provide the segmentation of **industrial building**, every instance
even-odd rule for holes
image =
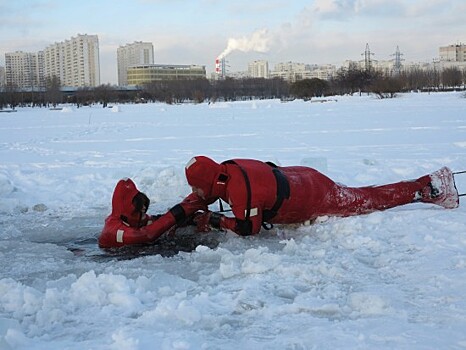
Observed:
[[[139,86],[157,81],[166,80],[181,80],[206,78],[206,71],[205,66],[195,65],[177,65],[155,64],[147,65],[132,66],[128,68],[127,73],[128,85],[133,86]]]

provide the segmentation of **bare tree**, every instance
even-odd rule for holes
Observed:
[[[337,73],[336,78],[332,80],[333,89],[339,93],[347,93],[352,94],[356,92],[368,92],[372,81],[379,73],[373,70],[368,70],[360,68],[355,64],[351,64],[348,68],[341,68]]]
[[[6,105],[9,105],[10,108],[14,110],[19,104],[20,102],[20,94],[18,86],[15,84],[10,83],[5,86],[4,93],[5,98],[4,100]]]
[[[462,85],[463,81],[463,75],[460,69],[456,67],[450,67],[452,68],[447,68],[442,71],[441,75],[441,79],[443,87],[458,87]]]
[[[326,81],[316,78],[310,79],[304,79],[291,84],[290,90],[290,94],[298,98],[307,99],[311,99],[312,97],[316,97],[323,96],[327,91],[330,85]]]
[[[47,103],[51,103],[53,107],[55,107],[60,103],[62,102],[61,83],[59,77],[55,76],[49,77],[46,80],[46,99]]]
[[[99,101],[102,105],[103,108],[106,108],[109,102],[115,101],[115,92],[111,85],[109,84],[104,84],[99,86],[94,89],[94,99],[95,101]]]
[[[396,97],[396,93],[402,91],[403,84],[402,80],[398,77],[392,77],[380,75],[374,79],[371,84],[370,88],[371,92],[375,94],[381,99],[386,98],[392,98]]]

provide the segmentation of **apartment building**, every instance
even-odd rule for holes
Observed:
[[[460,44],[456,44],[458,45],[454,45],[444,46],[439,48],[439,57],[440,61],[451,62],[466,62],[466,45]]]
[[[5,67],[0,66],[0,90],[5,86],[6,82],[6,78]]]
[[[99,48],[99,44],[97,35],[79,35],[63,42],[53,44],[44,49],[44,74],[47,79],[53,76],[59,77],[62,86],[75,87],[86,87],[84,86],[94,87],[100,85],[100,71]]]
[[[301,63],[291,62],[277,63],[274,68],[270,73],[270,78],[280,78],[292,83],[300,80],[316,78],[324,80],[328,80],[332,78],[336,71],[336,66],[332,65],[313,65]]]
[[[147,65],[154,64],[154,49],[152,43],[139,41],[131,44],[127,44],[118,48],[117,51],[118,84],[120,86],[124,86],[128,85],[128,68],[132,66]]]
[[[336,65],[328,64],[326,65],[319,65],[311,66],[311,69],[307,76],[310,78],[315,78],[323,80],[329,80],[334,77],[337,71]]]
[[[249,77],[258,78],[267,78],[265,79],[270,78],[268,61],[264,60],[258,60],[252,62],[248,64],[248,75]]]
[[[311,71],[307,64],[301,63],[296,63],[291,61],[289,62],[284,62],[276,64],[273,69],[270,73],[270,78],[280,78],[289,82],[295,82],[306,78],[306,71]]]
[[[138,86],[150,83],[155,81],[168,80],[198,79],[206,78],[206,71],[205,66],[193,65],[161,65],[154,64],[150,65],[129,66],[127,73],[128,85],[133,85]]]
[[[45,86],[44,73],[44,55],[42,51],[35,53],[18,51],[11,53],[6,53],[5,58],[4,81],[7,85],[16,87],[20,89],[31,90],[42,88]]]

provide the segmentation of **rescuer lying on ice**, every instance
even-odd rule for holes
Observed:
[[[270,228],[272,224],[281,224],[304,223],[315,219],[320,216],[347,216],[364,214],[416,202],[432,203],[450,209],[459,207],[459,198],[452,172],[445,167],[431,174],[423,176],[415,180],[405,181],[380,186],[358,187],[349,187],[336,183],[315,169],[301,166],[279,167],[273,164],[251,159],[237,159],[226,161],[220,164],[204,156],[198,156],[191,159],[185,168],[187,180],[193,191],[208,204],[219,198],[230,204],[234,217],[229,217],[209,211],[195,218],[199,231],[208,231],[212,228],[227,229],[244,236],[258,233],[262,227]]]
[[[164,233],[176,225],[184,225],[191,215],[200,210],[208,210],[204,200],[200,199],[195,193],[191,193],[180,203],[171,208],[168,212],[162,215],[151,216],[147,214],[147,210],[150,204],[149,198],[143,193],[139,191],[134,183],[131,179],[122,179],[117,184],[114,191],[112,199],[112,213],[105,219],[105,224],[98,241],[101,248],[111,248],[137,244],[145,244],[154,242]]]
[[[449,209],[458,207],[459,199],[451,171],[445,167],[431,174],[423,176],[418,179],[379,186],[357,187],[349,187],[336,183],[315,169],[300,166],[282,167],[256,160],[244,159],[229,160],[220,164],[204,156],[196,156],[189,161],[185,170],[188,183],[193,188],[193,192],[162,216],[150,216],[146,214],[149,204],[147,196],[139,191],[132,180],[124,179],[119,181],[114,191],[112,201],[112,213],[106,218],[104,227],[99,239],[99,246],[105,248],[136,244],[152,243],[172,227],[183,225],[191,218],[195,221],[199,232],[207,232],[212,228],[227,229],[244,236],[258,233],[262,227],[270,228],[272,224],[288,224],[309,222],[320,216],[347,216],[364,214],[416,202],[432,203]],[[220,198],[229,204],[235,217],[228,217],[208,210],[207,206]]]

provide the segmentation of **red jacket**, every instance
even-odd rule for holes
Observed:
[[[335,216],[345,216],[368,213],[377,210],[381,210],[413,202],[417,192],[426,186],[430,180],[428,175],[414,181],[405,181],[389,185],[352,188],[336,183],[326,176],[314,169],[302,166],[278,167],[257,160],[245,159],[236,159],[219,164],[204,156],[196,156],[186,165],[186,175],[189,185],[202,189],[209,204],[219,197],[230,205],[235,218],[221,217],[217,225],[243,235],[255,234],[259,232],[263,223],[277,223],[281,224],[302,223],[324,215]]]
[[[106,218],[104,226],[98,241],[100,247],[105,248],[119,247],[127,245],[138,244],[151,243],[155,241],[165,232],[175,225],[184,222],[187,218],[198,210],[206,210],[206,205],[198,196],[193,193],[184,199],[181,203],[176,205],[163,215],[157,218],[147,215],[141,219],[139,213],[135,213],[132,200],[139,191],[134,183],[131,179],[123,179],[118,182],[115,188],[112,199],[112,213]]]

